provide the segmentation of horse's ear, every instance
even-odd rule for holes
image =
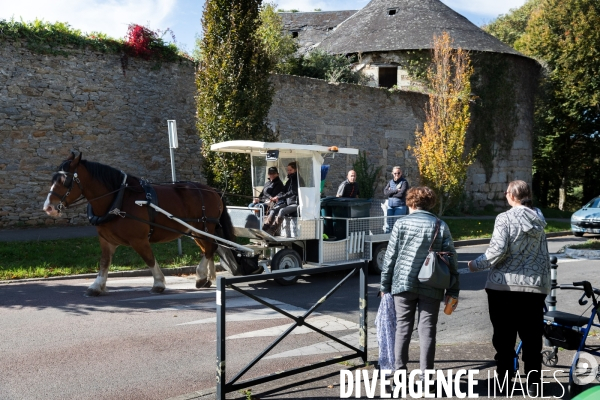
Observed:
[[[71,167],[76,167],[80,163],[82,156],[82,152],[80,152],[78,156],[74,157],[74,158],[72,162],[71,163]],[[74,153],[72,153],[73,155],[74,156]]]
[[[70,161],[74,159],[75,157],[75,153],[73,152],[71,152],[69,156],[66,160]]]

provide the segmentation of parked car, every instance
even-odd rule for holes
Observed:
[[[571,220],[571,229],[574,235],[580,237],[585,233],[589,233],[600,234],[600,196],[593,199],[572,215]]]

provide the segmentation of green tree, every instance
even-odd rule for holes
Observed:
[[[534,162],[535,180],[543,203],[552,198],[557,199],[559,209],[564,210],[568,199],[568,193],[576,186],[583,185],[583,198],[579,201],[587,201],[592,196],[597,195],[597,184],[600,175],[598,171],[600,154],[600,40],[600,3],[596,0],[546,0],[532,15],[524,35],[516,41],[516,46],[526,54],[540,60],[547,70],[543,85],[544,90],[536,108],[537,145]]]
[[[282,19],[276,10],[277,5],[273,3],[264,3],[260,10],[260,25],[258,28],[258,34],[268,55],[271,57],[271,64],[277,68],[277,65],[284,62],[298,50],[298,45],[296,40],[289,33],[285,32]]]
[[[510,9],[508,13],[501,15],[493,21],[483,26],[482,29],[491,34],[503,42],[515,48],[515,43],[522,37],[526,29],[533,11],[539,8],[542,0],[528,0],[524,5],[518,8]]]
[[[357,181],[361,198],[370,199],[374,198],[375,191],[378,184],[378,179],[381,173],[382,167],[380,166],[376,167],[367,161],[367,155],[366,151],[359,151],[358,157],[353,164],[353,168],[357,176],[356,181]]]
[[[427,74],[430,92],[428,104],[425,109],[426,119],[422,131],[415,131],[415,145],[410,148],[416,158],[422,183],[432,188],[438,195],[438,212],[440,216],[463,192],[467,174],[467,169],[474,161],[477,149],[465,152],[466,133],[470,120],[469,104],[472,99],[470,79],[473,71],[468,53],[461,49],[453,50],[453,42],[448,33],[444,32],[441,36],[434,36],[432,63]]]
[[[211,152],[210,147],[214,143],[231,140],[255,140],[266,141],[273,140],[274,135],[268,126],[266,120],[273,96],[273,88],[269,81],[269,72],[272,67],[272,59],[267,52],[257,32],[260,25],[260,0],[207,0],[202,19],[203,32],[199,47],[201,59],[196,79],[197,89],[197,127],[202,140],[203,170],[208,184],[222,190],[245,195],[251,195],[250,161],[247,155]]]
[[[365,84],[369,79],[359,72],[352,71],[352,66],[355,61],[354,57],[347,57],[344,55],[337,55],[331,54],[319,49],[315,49],[305,54],[297,54],[286,59],[277,66],[277,72],[293,75],[302,76],[326,80],[331,83],[350,83]]]

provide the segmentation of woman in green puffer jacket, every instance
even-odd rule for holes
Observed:
[[[432,369],[435,357],[436,327],[441,303],[444,298],[446,304],[451,296],[457,298],[459,293],[459,278],[456,253],[450,231],[446,223],[441,220],[438,233],[432,247],[433,251],[443,251],[451,253],[450,260],[450,270],[454,283],[452,287],[446,290],[433,288],[419,282],[418,275],[435,235],[437,217],[429,211],[436,203],[435,193],[428,187],[414,187],[407,192],[406,202],[410,212],[408,216],[398,219],[393,228],[382,268],[380,289],[382,293],[389,293],[393,294],[397,323],[395,339],[395,370],[402,370],[407,368],[409,346],[417,311],[419,318],[418,327],[420,343],[420,370]]]

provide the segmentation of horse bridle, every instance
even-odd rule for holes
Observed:
[[[83,193],[83,189],[77,173],[77,168],[74,173],[63,171],[59,171],[58,173],[65,176],[65,182],[62,184],[67,188],[67,192],[61,196],[57,193],[51,190],[50,194],[55,196],[59,198],[59,204],[57,205],[57,209],[60,213],[63,209],[67,209],[69,205],[66,201],[67,198],[70,194],[73,187],[75,181],[82,193],[79,198],[72,202],[71,204],[77,203],[80,199],[84,198]],[[71,178],[68,185],[67,186],[67,181]]]

